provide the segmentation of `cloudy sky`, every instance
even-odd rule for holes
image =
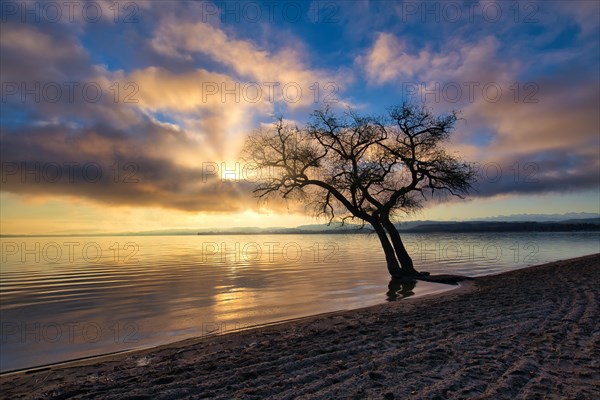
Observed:
[[[360,1],[204,2],[147,1],[114,1],[69,2],[3,1],[1,12],[1,137],[2,143],[1,234],[138,231],[160,229],[250,226],[290,226],[318,222],[305,214],[303,207],[288,203],[259,203],[252,196],[253,176],[239,161],[239,152],[246,136],[278,114],[302,124],[312,111],[327,104],[340,109],[353,108],[362,112],[380,114],[389,106],[407,101],[424,102],[438,113],[458,109],[462,114],[449,148],[481,166],[477,191],[466,201],[434,202],[413,218],[449,220],[527,213],[600,212],[599,54],[600,6],[597,1],[441,2]]]

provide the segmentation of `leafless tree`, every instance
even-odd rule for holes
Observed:
[[[312,207],[316,215],[326,215],[331,223],[337,217],[343,222],[351,219],[370,224],[378,236],[385,254],[389,273],[395,278],[405,278],[419,275],[393,221],[402,213],[418,211],[426,199],[442,194],[462,197],[470,191],[475,178],[475,169],[469,164],[447,153],[442,146],[453,130],[457,119],[456,111],[447,115],[437,116],[424,106],[406,103],[389,109],[386,116],[363,116],[352,110],[338,115],[329,108],[315,111],[309,124],[303,128],[287,123],[280,117],[270,129],[260,129],[248,138],[244,152],[246,161],[254,164],[257,169],[263,172],[254,192],[260,198],[276,195],[300,200]]]

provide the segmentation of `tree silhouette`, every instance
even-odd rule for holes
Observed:
[[[310,122],[303,128],[287,123],[281,117],[269,128],[259,130],[247,139],[243,157],[262,172],[254,192],[260,199],[274,195],[298,199],[311,206],[316,215],[326,215],[331,223],[337,216],[342,222],[354,218],[371,225],[378,236],[385,254],[388,270],[394,279],[418,276],[410,256],[403,245],[399,232],[392,221],[401,213],[410,213],[421,208],[423,201],[441,194],[463,197],[471,190],[475,177],[475,169],[469,164],[447,153],[441,146],[449,137],[457,120],[456,112],[436,117],[427,107],[405,103],[389,109],[386,116],[364,116],[350,110],[337,116],[329,107],[314,112]]]

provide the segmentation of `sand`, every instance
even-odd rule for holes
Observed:
[[[255,399],[269,398],[280,399],[434,399],[453,398],[502,399],[600,399],[600,254],[475,279],[465,283],[459,289],[433,296],[405,300],[347,312],[333,313],[226,335],[200,338],[149,349],[71,363],[31,372],[0,376],[1,397],[9,399],[32,398],[174,399],[182,398]]]

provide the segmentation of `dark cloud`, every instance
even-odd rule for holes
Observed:
[[[103,126],[95,126],[79,131],[63,125],[15,130],[2,133],[2,191],[33,196],[71,196],[111,205],[150,206],[190,211],[229,212],[244,210],[252,206],[251,182],[237,182],[223,181],[213,167],[200,165],[196,168],[182,166],[177,160],[150,154],[152,148],[164,146],[175,140],[185,143],[190,141],[183,134],[148,123],[136,128],[144,134],[135,135]]]
[[[584,155],[558,151],[548,151],[525,155],[521,158],[516,157],[504,159],[500,161],[486,161],[478,164],[478,181],[472,195],[476,197],[486,197],[509,194],[534,194],[574,192],[596,188],[600,185],[600,157],[597,153]]]

